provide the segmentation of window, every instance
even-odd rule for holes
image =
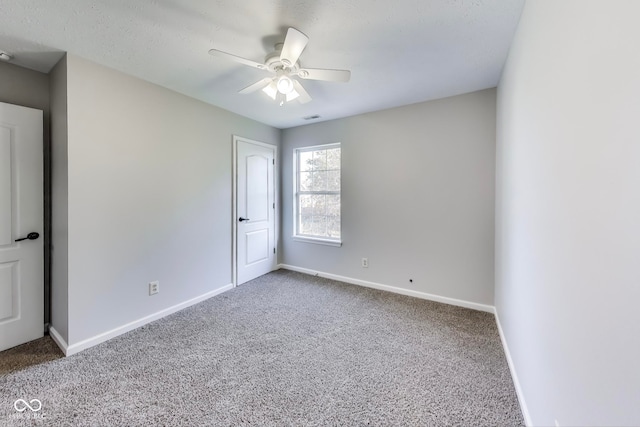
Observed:
[[[294,181],[294,191],[295,195],[294,206],[294,239],[339,246],[341,242],[341,201],[340,197],[341,181],[341,149],[339,143],[312,147],[299,148],[294,151],[295,172]]]

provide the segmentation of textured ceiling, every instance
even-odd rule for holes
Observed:
[[[0,0],[0,49],[15,55],[12,63],[47,73],[66,51],[278,128],[284,128],[310,123],[302,118],[318,114],[321,121],[474,91],[496,86],[525,0],[253,0]],[[299,60],[303,67],[349,69],[353,73],[349,83],[331,83],[306,80],[301,82],[314,100],[304,106],[295,101],[280,107],[260,91],[242,96],[237,91],[267,76],[263,71],[208,55],[208,49],[215,48],[259,62],[283,39],[288,27],[296,27],[311,39]]]

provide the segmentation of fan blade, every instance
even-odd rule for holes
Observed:
[[[264,88],[268,86],[271,83],[272,79],[270,78],[265,78],[239,91],[239,93],[244,94],[246,94],[251,93]]]
[[[304,88],[297,80],[293,79],[292,80],[294,85],[294,89],[298,94],[299,95],[297,98],[300,103],[303,104],[310,102],[312,99],[305,89]]]
[[[278,92],[275,80],[274,78],[269,84],[262,89],[271,99],[276,100],[276,99]]]
[[[214,49],[209,49],[209,54],[215,57],[223,58],[235,61],[245,65],[252,66],[250,67],[266,70],[266,65],[258,63],[254,61],[237,56],[229,53]]]
[[[289,102],[298,98],[299,97],[299,93],[294,89],[292,91],[286,94],[286,101]]]
[[[316,69],[302,69],[298,70],[298,77],[305,79],[326,81],[337,82],[348,82],[350,79],[351,72],[347,70]]]
[[[307,36],[301,32],[293,28],[289,28],[285,40],[281,53],[280,60],[286,67],[291,67],[296,64],[300,55],[305,48],[309,40]]]

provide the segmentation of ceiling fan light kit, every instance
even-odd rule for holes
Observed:
[[[281,106],[286,103],[297,99],[302,105],[313,100],[296,78],[334,82],[348,82],[350,78],[350,71],[346,70],[318,69],[301,69],[298,60],[309,40],[307,36],[294,28],[289,28],[284,43],[275,44],[275,51],[267,55],[263,64],[215,49],[208,50],[212,56],[229,59],[251,67],[267,71],[275,76],[265,78],[239,91],[242,95],[261,90]]]
[[[283,75],[278,78],[277,83],[276,85],[279,92],[283,94],[286,94],[290,93],[293,89],[293,84],[291,79],[286,75]]]

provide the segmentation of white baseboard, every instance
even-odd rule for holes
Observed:
[[[372,282],[347,277],[324,272],[283,264],[279,264],[277,268],[280,268],[330,279],[361,286],[390,292],[419,298],[452,305],[492,313],[496,313],[493,306],[431,294]]]
[[[66,356],[66,349],[68,348],[68,344],[67,343],[58,331],[52,326],[50,326],[49,329],[49,333],[51,337],[57,345],[63,352]]]
[[[70,356],[132,330],[181,310],[227,291],[233,288],[233,284],[229,284],[222,287],[186,301],[175,305],[139,319],[95,336],[71,345],[68,345],[58,332],[52,326],[50,329],[51,336],[67,357]]]
[[[533,426],[528,409],[518,377],[516,372],[514,363],[510,353],[509,349],[501,324],[497,310],[496,309],[495,316],[497,325],[502,344],[513,381],[516,392],[525,423],[527,427]]]

